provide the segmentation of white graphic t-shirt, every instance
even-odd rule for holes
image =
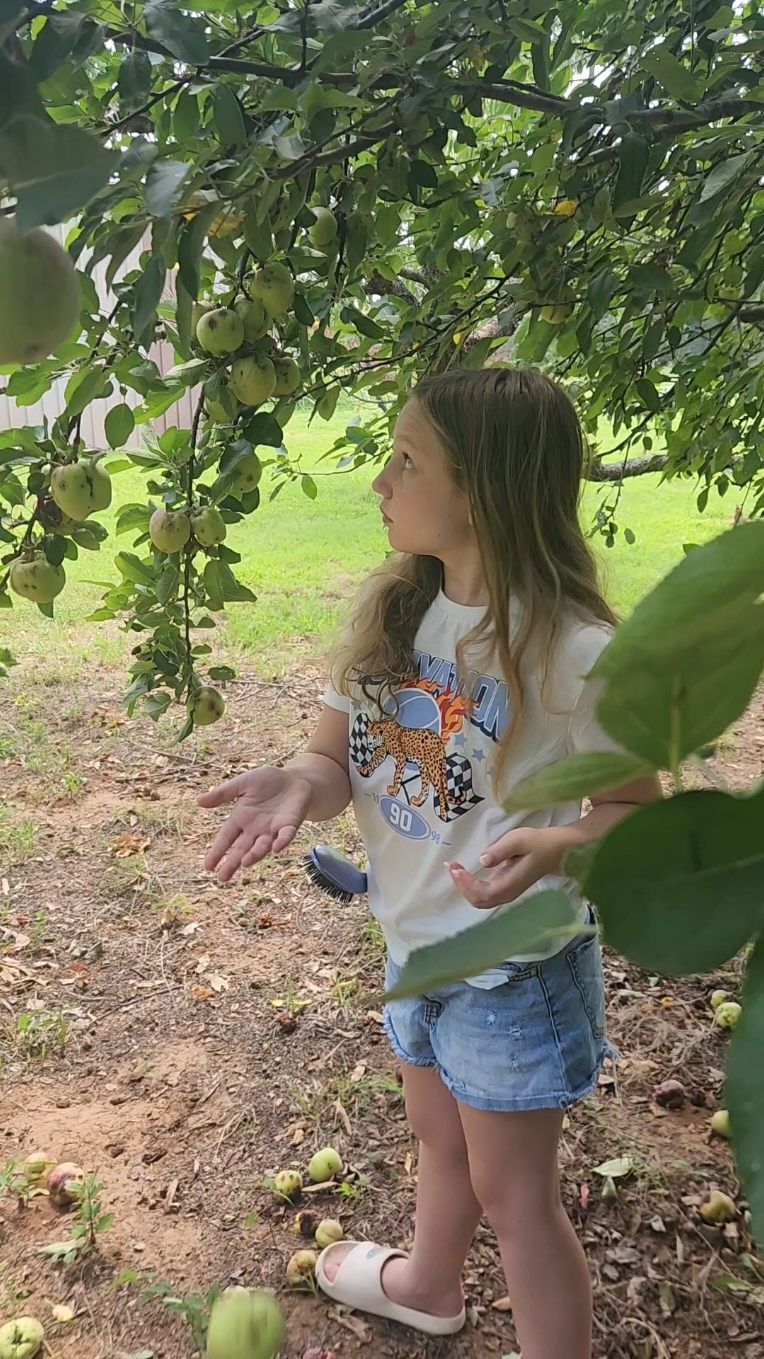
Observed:
[[[444,863],[455,859],[473,874],[490,875],[479,864],[480,855],[509,830],[522,826],[545,827],[570,823],[580,817],[580,803],[567,803],[532,812],[507,812],[495,799],[491,783],[497,744],[510,719],[508,691],[497,661],[469,671],[469,695],[456,676],[456,646],[484,616],[485,608],[456,604],[440,592],[418,629],[414,648],[420,676],[397,691],[398,712],[390,699],[382,716],[357,687],[351,700],[328,688],[325,703],[349,714],[349,764],[355,816],[366,848],[369,906],[382,928],[392,960],[402,966],[411,951],[452,936],[488,918],[491,912],[473,908],[457,889]],[[546,674],[528,658],[523,673],[525,691],[522,721],[506,766],[505,788],[553,762],[573,753],[619,749],[596,721],[597,683],[584,680],[611,637],[611,629],[603,623],[589,623],[570,617],[556,641]],[[584,921],[587,908],[568,879],[546,877],[529,890],[563,886],[571,893]],[[506,981],[506,973],[491,971],[470,979],[473,985],[489,988]],[[517,605],[511,621],[515,630],[521,616]]]

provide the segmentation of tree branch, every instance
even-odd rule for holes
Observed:
[[[734,120],[764,110],[760,102],[740,97],[726,97],[700,104],[693,110],[685,111],[661,108],[631,110],[624,114],[624,120],[655,128],[657,132],[673,134],[726,118]],[[453,94],[477,93],[487,98],[543,113],[553,117],[566,117],[580,107],[577,101],[542,91],[536,85],[524,85],[519,82],[494,82],[453,80]],[[298,67],[283,67],[276,64],[226,56],[212,56],[197,69],[251,75],[292,85],[305,77]],[[108,39],[174,60],[171,53],[162,45],[134,31],[126,32],[110,29],[105,33]],[[344,72],[321,72],[320,81],[338,87],[357,84],[358,77],[354,71]],[[378,91],[403,88],[399,76],[390,74],[377,77],[369,86],[370,90]],[[402,7],[406,0],[390,0],[372,13],[376,21]],[[617,153],[614,148],[607,147],[597,154],[605,158]],[[586,111],[596,114],[600,111],[604,122],[606,115],[597,105],[590,105]]]
[[[376,270],[366,281],[364,285],[365,290],[368,294],[384,296],[389,295],[401,298],[410,304],[416,305],[417,299],[414,295],[399,279],[389,280]]]
[[[386,2],[373,9],[365,9],[354,28],[360,31],[369,29],[374,27],[406,4],[408,0],[386,0]]]
[[[667,466],[668,458],[664,453],[633,458],[606,464],[595,458],[589,463],[584,474],[586,480],[598,483],[617,482],[627,478],[644,475],[648,473],[661,471]]]

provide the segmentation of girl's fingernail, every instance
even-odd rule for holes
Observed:
[[[485,867],[490,866],[491,862],[491,856],[488,854],[484,854],[480,856],[479,862]]]

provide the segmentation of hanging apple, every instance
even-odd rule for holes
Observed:
[[[217,545],[225,539],[227,530],[226,525],[219,510],[213,506],[209,506],[191,515],[191,528],[193,535],[199,544],[207,547]]]
[[[282,314],[291,306],[294,296],[294,283],[291,273],[285,265],[275,262],[266,265],[255,273],[249,284],[249,292],[252,298],[260,299],[270,317],[276,317]]]
[[[244,339],[244,327],[241,317],[234,311],[227,308],[218,308],[202,315],[197,326],[196,337],[200,346],[214,357],[233,352],[240,347]]]
[[[62,566],[50,564],[44,556],[38,555],[29,560],[17,560],[12,563],[9,573],[9,586],[14,593],[39,604],[51,603],[65,587],[66,577]]]
[[[237,360],[231,368],[230,385],[237,398],[245,405],[257,406],[273,395],[276,385],[276,372],[272,361],[266,357],[249,356]]]
[[[47,357],[68,338],[78,318],[81,302],[79,285],[72,258],[49,233],[38,227],[24,234],[19,232],[13,218],[0,217],[0,364],[34,364]]]
[[[203,685],[195,694],[189,708],[195,726],[203,726],[210,725],[218,721],[223,715],[225,711],[225,701],[216,689]]]
[[[338,230],[337,220],[333,212],[325,206],[315,206],[311,208],[316,220],[308,229],[308,235],[313,245],[319,249],[323,249],[333,242],[337,236]]]
[[[173,553],[181,550],[189,540],[191,533],[191,525],[188,514],[183,511],[169,511],[160,507],[153,513],[149,522],[149,535],[154,546],[160,551],[166,553]]]

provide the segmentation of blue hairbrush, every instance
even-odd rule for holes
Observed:
[[[309,880],[328,895],[346,904],[355,896],[366,894],[368,883],[367,875],[341,853],[325,845],[315,845],[303,861]]]

